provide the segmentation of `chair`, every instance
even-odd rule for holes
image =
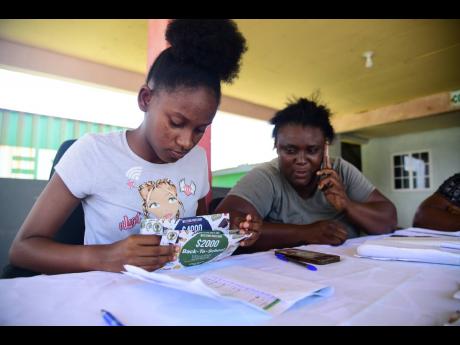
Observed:
[[[209,214],[214,214],[215,210],[220,203],[226,196],[230,190],[230,188],[224,187],[212,187],[212,199],[210,203],[209,202],[208,210]]]
[[[215,210],[220,203],[224,198],[225,197],[220,197],[212,199],[210,203],[209,204],[209,211],[208,209],[209,214],[213,214],[215,211]]]
[[[57,242],[68,244],[83,244],[84,240],[84,232],[85,228],[84,223],[84,215],[81,203],[74,211],[55,235],[54,238]],[[4,267],[1,278],[29,277],[40,274],[40,273],[25,269],[9,264]],[[63,142],[59,148],[53,161],[50,177],[51,178],[54,173],[54,168],[65,152],[76,140],[73,139]]]

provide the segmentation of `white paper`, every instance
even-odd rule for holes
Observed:
[[[332,287],[263,271],[240,266],[232,266],[207,272],[196,277],[192,277],[175,273],[176,274],[149,272],[135,266],[125,265],[126,272],[122,272],[131,277],[192,293],[214,298],[222,298],[240,301],[250,306],[274,315],[280,314],[302,299],[313,296],[330,296],[333,292]]]
[[[444,231],[421,228],[417,228],[413,227],[412,228],[408,228],[396,231],[395,230],[395,234],[399,235],[417,237],[427,236],[436,237],[441,237],[445,236],[450,237],[460,237],[460,231]]]
[[[376,259],[410,261],[445,264],[456,265],[460,265],[460,250],[452,247],[456,247],[460,246],[460,240],[452,237],[447,240],[446,237],[439,238],[435,237],[388,237],[376,240],[369,240],[357,247],[357,256],[366,257]]]
[[[124,265],[126,271],[122,272],[123,273],[134,278],[168,287],[172,287],[179,290],[188,292],[209,297],[215,297],[216,293],[211,289],[210,289],[197,278],[183,275],[177,275],[171,276],[167,274],[163,273],[149,272],[139,267],[130,265]]]

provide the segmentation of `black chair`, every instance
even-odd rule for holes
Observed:
[[[215,210],[220,203],[226,196],[230,190],[232,188],[222,187],[212,187],[212,199],[210,203],[209,202],[208,210],[209,214],[214,214]]]
[[[212,199],[209,205],[209,211],[208,209],[209,214],[213,214],[215,211],[215,210],[220,203],[224,198],[225,197],[220,197]]]
[[[84,232],[85,228],[84,223],[84,215],[81,203],[74,211],[55,235],[54,238],[57,242],[68,244],[84,244]],[[29,277],[40,274],[40,273],[25,269],[9,264],[4,267],[1,278]],[[62,143],[57,152],[53,162],[50,177],[51,178],[54,173],[54,168],[65,152],[76,140],[68,140]]]

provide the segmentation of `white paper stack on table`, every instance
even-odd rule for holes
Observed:
[[[357,248],[357,256],[383,260],[397,260],[444,264],[456,265],[460,265],[460,231],[452,232],[440,231],[418,228],[409,228],[402,230],[396,231],[395,235],[388,237],[372,240],[367,240]]]
[[[398,236],[421,237],[456,237],[460,238],[460,231],[445,231],[435,230],[422,228],[410,227],[412,228],[408,228],[400,230],[394,232],[394,235]]]
[[[125,265],[126,275],[148,282],[184,291],[217,299],[222,298],[236,300],[273,315],[277,315],[283,312],[299,301],[309,297],[318,296],[330,296],[333,292],[332,287],[268,272],[241,266],[231,266],[206,272],[197,276],[189,276],[182,274],[174,274],[149,272],[135,266]]]

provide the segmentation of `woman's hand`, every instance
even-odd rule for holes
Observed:
[[[240,234],[248,234],[251,236],[240,242],[240,246],[250,246],[255,243],[260,236],[262,225],[262,220],[257,217],[250,215],[252,214],[248,214],[244,217],[238,216],[234,217],[232,224],[232,228],[236,228],[240,229]]]
[[[149,271],[153,271],[163,266],[168,262],[176,259],[179,250],[179,246],[169,245],[167,246],[159,245],[161,237],[154,235],[133,235],[125,239],[106,246],[107,250],[104,256],[104,266],[107,271],[118,272],[125,270],[123,265],[127,264],[137,266]]]
[[[320,175],[320,180],[318,184],[318,189],[322,190],[328,202],[339,212],[345,211],[349,204],[350,200],[347,195],[345,191],[340,177],[336,171],[332,167],[329,155],[329,144],[326,139],[325,146],[323,152],[323,161],[324,167],[315,174]]]
[[[306,237],[305,244],[321,244],[340,245],[345,242],[348,236],[344,225],[338,221],[332,220],[322,220],[306,225],[305,233]]]
[[[346,211],[350,201],[346,193],[340,177],[336,171],[330,168],[325,168],[317,172],[317,175],[323,176],[318,184],[318,188],[322,190],[328,202],[339,212]]]

